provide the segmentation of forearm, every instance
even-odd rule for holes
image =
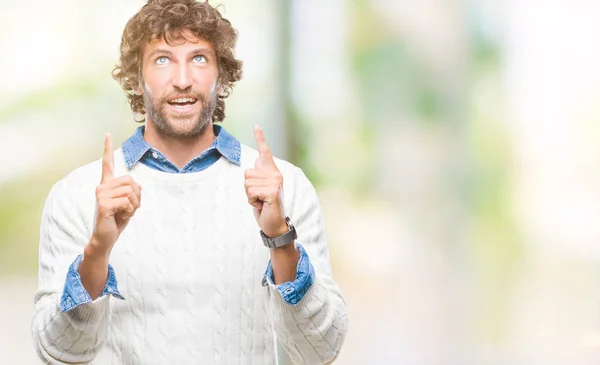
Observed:
[[[106,285],[108,274],[108,265],[110,252],[100,249],[91,241],[84,249],[83,259],[80,264],[79,268],[79,272],[83,286],[93,300],[97,299],[102,293]]]
[[[297,273],[297,266],[300,256],[300,255],[293,242],[278,248],[271,249],[271,262],[273,270],[273,278],[276,285],[287,282],[290,282],[295,280]]]
[[[116,279],[106,279],[114,275],[114,270],[108,266],[108,255],[102,260],[89,259],[88,247],[90,239],[89,223],[82,212],[91,210],[91,206],[85,205],[86,197],[90,194],[78,184],[68,184],[68,180],[60,180],[52,189],[44,207],[40,229],[39,267],[38,286],[34,299],[34,310],[31,326],[34,345],[38,354],[45,364],[58,364],[89,363],[95,359],[107,337],[107,330],[110,323],[110,296],[120,296],[116,287]],[[95,301],[88,293],[113,294],[100,297],[94,294]],[[80,262],[85,254],[85,264]],[[100,289],[94,289],[95,285],[100,285]],[[80,255],[83,248],[84,255]],[[87,283],[85,288],[83,282]]]

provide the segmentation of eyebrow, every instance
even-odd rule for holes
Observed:
[[[160,48],[156,48],[158,49],[155,49],[151,52],[150,53],[147,58],[149,60],[154,56],[159,54],[162,55],[172,56],[173,54],[174,53],[169,50]],[[212,52],[207,48],[196,48],[189,52],[188,55],[191,54],[207,54],[207,55],[212,57]]]

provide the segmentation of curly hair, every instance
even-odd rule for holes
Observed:
[[[167,44],[172,45],[184,38],[183,30],[188,28],[194,36],[209,41],[214,47],[218,64],[219,76],[218,81],[223,90],[217,96],[216,108],[212,117],[213,122],[221,122],[225,117],[225,104],[224,99],[230,95],[234,83],[240,80],[242,76],[242,62],[234,57],[234,49],[237,39],[237,32],[228,20],[224,18],[216,8],[206,2],[197,2],[193,0],[150,0],[126,24],[122,37],[120,48],[120,60],[112,72],[113,77],[125,91],[132,111],[140,116],[139,122],[143,121],[145,112],[143,96],[135,94],[134,89],[141,85],[142,77],[141,73],[144,47],[153,40],[163,38]]]

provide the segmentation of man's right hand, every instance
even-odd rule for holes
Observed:
[[[102,164],[102,175],[100,184],[96,189],[96,211],[93,234],[89,243],[85,248],[83,260],[80,265],[79,270],[83,285],[93,299],[99,297],[105,286],[108,273],[108,261],[111,250],[119,236],[129,222],[140,205],[141,197],[141,186],[134,181],[130,176],[114,177],[114,155],[111,135],[106,134]]]
[[[141,186],[134,181],[132,177],[128,175],[117,178],[114,177],[114,156],[111,135],[107,134],[105,139],[104,152],[102,163],[102,172],[101,183],[96,189],[96,211],[94,232],[90,244],[99,252],[109,254],[114,244],[121,233],[125,228],[139,206],[141,198]]]

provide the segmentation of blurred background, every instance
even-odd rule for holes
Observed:
[[[350,313],[350,329],[336,365],[391,364],[423,365],[452,364],[596,364],[600,362],[600,109],[600,21],[600,2],[596,0],[455,0],[262,0],[258,1],[220,0],[222,13],[239,29],[238,57],[244,61],[244,77],[228,100],[225,127],[241,141],[253,147],[252,125],[260,123],[275,154],[300,166],[317,188],[325,216],[334,276],[342,288]],[[123,26],[145,1],[0,0],[0,271],[0,364],[37,364],[29,332],[33,296],[37,283],[37,253],[41,210],[50,187],[71,170],[101,157],[104,133],[110,131],[119,145],[137,128],[123,93],[110,74],[116,62]]]

